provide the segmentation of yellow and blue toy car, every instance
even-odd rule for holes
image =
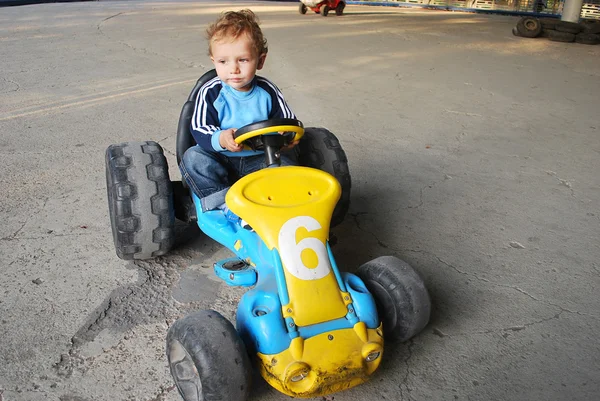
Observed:
[[[155,142],[129,143],[109,146],[106,154],[107,186],[112,226],[117,254],[124,259],[153,257],[167,252],[173,242],[172,223],[175,215],[183,221],[196,221],[203,232],[232,251],[235,257],[217,262],[214,267],[216,274],[229,285],[249,288],[243,295],[237,309],[236,327],[216,311],[204,310],[189,315],[175,322],[167,333],[167,356],[174,381],[183,400],[212,400],[244,401],[249,395],[252,365],[257,366],[263,378],[276,389],[292,397],[315,397],[347,389],[366,381],[379,366],[384,350],[384,339],[406,341],[422,330],[429,320],[430,300],[423,281],[409,265],[394,257],[381,257],[361,266],[355,274],[343,272],[336,265],[329,242],[330,227],[343,219],[349,204],[350,179],[345,155],[334,135],[323,128],[305,128],[299,120],[279,119],[260,122],[238,129],[235,140],[264,153],[268,167],[237,180],[227,193],[226,204],[238,219],[219,210],[201,213],[200,200],[180,184],[170,181],[162,149]],[[188,130],[195,93],[215,72],[209,72],[199,80],[182,111],[177,140],[177,159],[193,142]],[[288,142],[300,139],[299,166],[279,167],[280,151]]]

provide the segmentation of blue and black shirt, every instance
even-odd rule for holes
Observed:
[[[196,101],[196,105],[191,124],[191,132],[198,145],[207,150],[223,152],[228,152],[220,146],[219,137],[222,130],[233,128],[237,129],[252,123],[273,118],[296,118],[286,102],[281,92],[274,83],[263,77],[255,76],[251,90],[244,92],[236,90],[216,77],[209,81],[200,88]],[[235,156],[244,156],[242,152],[250,154],[257,154],[250,151],[237,152]]]

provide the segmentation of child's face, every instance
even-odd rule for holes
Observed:
[[[252,42],[247,34],[242,34],[238,38],[224,37],[213,42],[211,48],[212,53],[211,58],[214,64],[217,74],[221,80],[238,91],[247,91],[251,89],[251,83],[257,71],[262,68],[267,54],[258,55],[252,46]]]

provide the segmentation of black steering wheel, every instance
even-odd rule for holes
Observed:
[[[238,129],[234,134],[234,138],[235,142],[255,151],[264,150],[266,159],[267,166],[280,162],[280,157],[279,150],[289,144],[302,138],[304,134],[304,128],[302,122],[296,119],[284,118],[276,118],[252,123]]]

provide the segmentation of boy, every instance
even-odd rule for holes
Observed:
[[[234,141],[234,134],[237,129],[248,124],[272,118],[296,118],[285,101],[281,92],[273,83],[264,78],[256,76],[256,71],[262,69],[267,55],[267,43],[258,24],[258,19],[252,11],[246,9],[238,12],[225,12],[206,30],[209,46],[209,54],[217,72],[217,76],[202,86],[199,91],[192,120],[191,132],[198,145],[188,149],[183,155],[180,165],[181,174],[195,194],[200,198],[203,212],[219,208],[226,209],[224,205],[225,194],[233,182],[243,176],[265,167],[264,154],[246,150]],[[282,155],[280,165],[290,165],[294,164],[290,159]]]

